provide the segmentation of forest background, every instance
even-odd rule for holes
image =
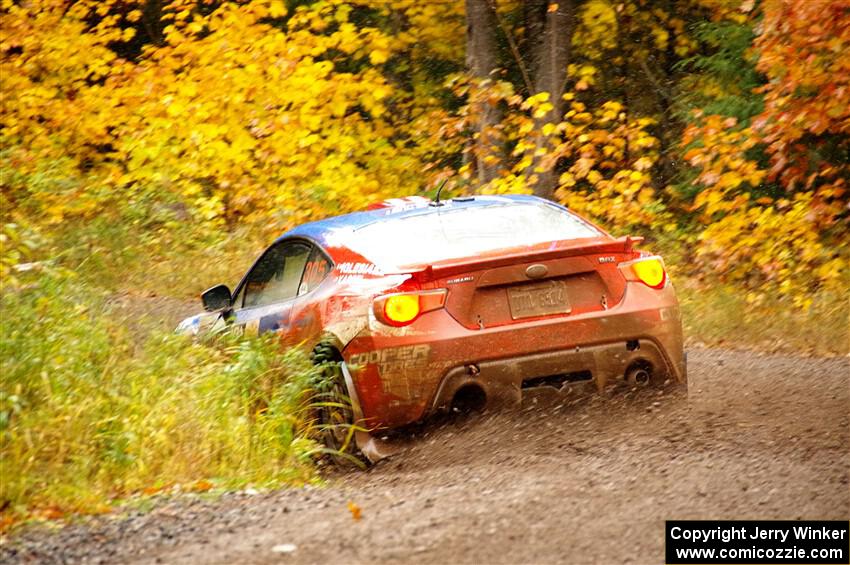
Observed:
[[[431,197],[442,180],[451,195],[525,192],[557,200],[620,235],[640,235],[665,258],[682,298],[689,344],[744,346],[806,354],[847,354],[850,273],[850,3],[846,0],[465,0],[78,0],[0,0],[0,171],[0,273],[2,284],[0,423],[3,523],[109,509],[115,500],[177,488],[200,490],[315,480],[312,461],[317,449],[301,404],[311,369],[294,351],[282,357],[265,341],[187,343],[170,336],[176,314],[203,288],[217,282],[234,283],[268,241],[298,223],[364,208],[375,200],[418,194]]]

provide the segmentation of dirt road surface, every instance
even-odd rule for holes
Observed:
[[[705,349],[689,351],[690,393],[679,390],[623,390],[607,396],[573,394],[565,398],[528,400],[520,410],[457,421],[423,431],[406,451],[368,471],[331,476],[328,486],[256,494],[234,493],[214,502],[184,499],[161,504],[151,512],[99,519],[51,533],[31,530],[6,541],[0,549],[0,562],[260,563],[558,563],[662,563],[664,519],[850,519],[850,358],[811,359]],[[363,513],[356,521],[347,505],[351,500]]]

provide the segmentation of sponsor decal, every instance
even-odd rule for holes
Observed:
[[[372,364],[377,365],[381,373],[398,371],[402,372],[414,369],[419,369],[427,366],[430,355],[430,344],[415,345],[381,349],[352,355],[348,362],[354,365],[363,365]]]
[[[366,275],[381,276],[385,273],[376,265],[371,263],[353,262],[345,262],[339,264],[337,267],[338,272],[343,274],[358,275]]]
[[[362,275],[352,275],[348,274],[346,275],[342,275],[337,278],[338,284],[347,284],[358,283],[363,281]]]
[[[321,259],[308,262],[305,268],[301,283],[298,290],[298,295],[300,296],[309,292],[316,288],[323,281],[329,270],[330,264],[322,257]]]
[[[349,363],[353,365],[376,365],[381,378],[382,387],[385,393],[402,398],[412,398],[417,388],[418,377],[429,365],[431,346],[426,344],[389,348],[356,354],[351,356]]]
[[[385,392],[400,397],[410,397],[413,393],[411,382],[409,377],[418,375],[429,366],[430,344],[415,345],[383,349],[351,355],[349,363],[353,365],[376,365],[381,376],[382,387]]]
[[[601,263],[615,263],[617,259],[613,256],[604,256],[598,258],[598,262]]]

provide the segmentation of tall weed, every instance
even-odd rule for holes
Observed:
[[[133,319],[117,317],[108,307],[108,294],[72,276],[42,276],[33,284],[1,293],[0,356],[3,365],[0,383],[0,505],[7,514],[21,516],[49,508],[52,512],[91,511],[116,498],[138,491],[151,491],[170,485],[188,485],[201,481],[227,486],[297,483],[312,479],[311,456],[319,447],[311,438],[306,392],[315,374],[305,354],[297,350],[282,351],[272,337],[240,340],[225,334],[200,342],[158,330],[146,335],[133,330]]]

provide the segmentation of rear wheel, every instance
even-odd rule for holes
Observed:
[[[312,354],[312,362],[321,369],[316,383],[313,401],[316,420],[319,428],[321,440],[330,451],[329,458],[335,463],[343,466],[362,465],[363,459],[356,445],[354,433],[354,414],[342,368],[344,361],[338,350],[331,345],[322,343],[316,346]]]

